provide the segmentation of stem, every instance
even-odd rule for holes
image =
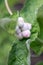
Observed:
[[[5,4],[8,11],[10,15],[14,15],[13,14],[8,4],[7,0],[5,0]]]
[[[30,39],[26,41],[26,45],[29,53],[28,54],[27,61],[28,65],[31,65],[31,57],[30,46]]]
[[[18,9],[17,14],[19,18],[20,16],[20,11]]]

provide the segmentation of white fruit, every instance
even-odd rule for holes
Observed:
[[[29,30],[24,31],[22,33],[23,37],[27,38],[30,37],[31,33]]]
[[[17,25],[15,30],[17,34],[21,33],[21,31]]]
[[[28,30],[28,28],[25,22],[23,28],[22,26],[22,31]]]
[[[23,27],[24,23],[24,19],[21,17],[18,18],[18,23],[17,23],[19,27]]]
[[[23,17],[18,17],[18,22],[21,22],[19,21],[23,22],[24,22],[24,21]]]
[[[31,30],[32,26],[30,23],[24,23],[24,26],[22,27],[22,31],[29,30]]]
[[[20,34],[16,35],[18,39],[21,39],[19,40],[23,39],[22,33],[18,33]]]
[[[32,28],[32,24],[28,23],[26,23],[27,26],[30,31]]]

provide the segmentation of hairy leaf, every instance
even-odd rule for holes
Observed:
[[[40,32],[36,41],[34,41],[31,45],[31,47],[36,54],[39,55],[42,53],[43,53],[43,5],[41,5],[38,10],[37,16],[37,20],[39,24],[40,28]]]
[[[35,41],[31,43],[31,48],[35,53],[36,55],[40,55],[42,52],[43,47],[42,49],[43,44],[41,44],[41,42],[36,39]]]
[[[43,42],[43,5],[39,8],[37,18],[40,28],[40,32],[39,37]]]
[[[39,10],[39,8],[43,5],[43,0],[40,1],[40,0],[26,0],[25,4],[21,12],[21,16],[23,16],[26,22],[28,22],[32,24],[31,36],[30,39],[31,39],[31,41],[35,41],[31,43],[31,47],[35,53],[39,55],[40,53],[42,53],[41,48],[42,48],[43,44],[41,44],[40,42],[34,40],[36,39],[38,36],[39,35],[39,31],[40,31],[39,24],[38,24],[39,22],[37,21],[37,14],[38,14],[38,10]],[[42,25],[40,24],[42,27],[41,27],[42,30],[43,26],[42,26],[43,24]],[[42,35],[39,36],[43,37]],[[39,46],[36,46],[39,45]],[[39,18],[39,19],[41,19]],[[42,34],[42,32],[41,33]],[[38,43],[40,43],[38,44]],[[36,45],[34,46],[34,45]],[[39,50],[40,50],[40,51]]]
[[[43,4],[42,2],[43,2],[43,0],[40,1],[40,0],[26,0],[24,8],[22,9],[22,11],[20,12],[20,15],[23,17],[23,16],[26,22],[30,22],[32,24],[32,29],[31,32],[32,33],[30,38],[33,42],[37,37],[39,32],[39,26],[37,21],[37,12],[38,12],[38,9]],[[27,63],[27,56],[28,54],[27,54],[28,52],[27,52],[27,49],[24,43],[23,39],[23,40],[15,43],[15,42],[11,50],[10,55],[9,55],[8,65],[28,65]],[[33,46],[35,46],[33,49],[36,49],[36,51],[34,51],[38,53],[39,50],[40,50],[40,47],[41,47],[39,44],[36,44],[37,42]],[[38,47],[37,45],[39,45]],[[37,48],[39,48],[38,50]],[[24,51],[26,51],[26,53]],[[36,44],[36,46],[35,45]],[[23,54],[21,55],[21,54]],[[37,46],[37,47],[36,46]],[[25,54],[24,53],[25,53]],[[30,65],[30,64],[29,65]]]
[[[15,45],[13,45],[9,55],[8,65],[30,65],[30,62],[27,61],[31,59],[29,58],[28,55],[29,52],[26,46],[24,39],[23,41],[18,41],[13,44]],[[26,58],[28,57],[28,59]]]
[[[22,10],[21,11],[21,16],[23,16],[26,22],[30,22],[32,25],[32,30],[33,32],[31,36],[31,40],[33,41],[37,38],[39,31],[39,26],[37,20],[37,15],[39,7],[43,4],[43,0],[39,1],[41,0],[26,0],[25,4]]]

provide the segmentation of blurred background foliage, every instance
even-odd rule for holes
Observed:
[[[10,51],[13,44],[12,43],[14,41],[14,39],[16,40],[14,36],[14,29],[15,27],[14,26],[16,25],[14,24],[14,20],[13,23],[12,22],[9,24],[5,26],[7,30],[7,33],[6,30],[5,30],[0,26],[0,65],[7,65],[7,60],[8,60],[9,51]],[[43,6],[40,7],[38,11],[38,14],[37,14],[37,21],[38,21],[40,28],[40,33],[38,37],[42,40],[43,40]],[[41,53],[43,53],[43,42],[41,42],[37,38],[36,41],[32,42],[31,47],[33,51],[38,55],[40,55]],[[4,0],[0,0],[0,19],[5,17],[10,17],[10,16],[6,8]],[[19,0],[19,1],[18,0],[14,0],[14,2],[13,2],[13,0],[10,0],[8,1],[9,2],[10,7],[12,9],[13,13],[15,8],[14,8],[14,4],[19,2],[22,3],[22,1]],[[38,65],[43,65],[43,63],[42,64],[38,64]],[[10,25],[10,28],[9,25]],[[14,3],[14,2],[16,2]],[[10,1],[11,1],[11,2]],[[13,5],[12,4],[13,4]],[[12,5],[12,6],[11,6]],[[13,16],[12,16],[13,17]],[[13,26],[13,27],[12,27]]]
[[[0,0],[0,18],[9,16],[8,11],[7,12],[4,0]]]

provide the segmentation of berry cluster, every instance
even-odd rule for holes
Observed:
[[[30,37],[31,33],[30,31],[32,27],[33,26],[29,23],[24,22],[24,19],[21,17],[19,17],[17,22],[16,31],[16,35],[18,38],[19,39],[27,38]]]

